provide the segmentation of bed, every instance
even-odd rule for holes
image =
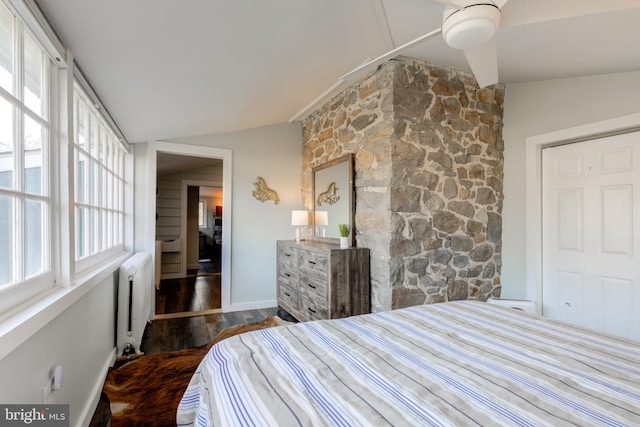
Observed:
[[[216,344],[201,363],[183,396],[177,415],[178,425],[227,426],[422,426],[459,426],[476,425],[533,426],[640,425],[640,344],[553,321],[520,311],[476,301],[460,301],[414,307],[335,320],[308,322],[256,331],[233,337]]]

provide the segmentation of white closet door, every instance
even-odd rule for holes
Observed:
[[[543,312],[544,316],[635,339],[640,340],[640,132],[631,133],[543,149]]]

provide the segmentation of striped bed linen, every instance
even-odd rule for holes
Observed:
[[[335,320],[308,322],[256,331],[229,338],[214,346],[199,366],[180,403],[177,420],[179,426],[431,426],[589,426],[593,425],[640,426],[640,344],[553,321],[519,311],[476,301],[459,301],[414,307]]]

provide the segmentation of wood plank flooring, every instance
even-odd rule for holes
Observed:
[[[209,310],[221,307],[221,275],[211,275],[201,276],[197,276],[188,276],[182,279],[165,279],[160,282],[160,288],[156,290],[156,314],[162,314]]]
[[[161,281],[159,287],[156,291],[156,304],[155,311],[156,315],[163,315],[181,313],[207,311],[221,308],[221,280],[220,263],[216,261],[199,262],[199,270],[189,270],[187,277],[180,279],[165,279]]]
[[[140,348],[145,354],[151,354],[179,350],[204,345],[213,339],[221,330],[234,325],[257,322],[267,317],[277,315],[277,307],[263,309],[214,314],[205,316],[189,317],[174,319],[155,320],[146,326]]]

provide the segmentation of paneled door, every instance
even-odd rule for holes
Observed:
[[[640,340],[640,132],[630,133],[543,149],[543,225],[543,276],[543,316],[560,320],[629,338]]]

